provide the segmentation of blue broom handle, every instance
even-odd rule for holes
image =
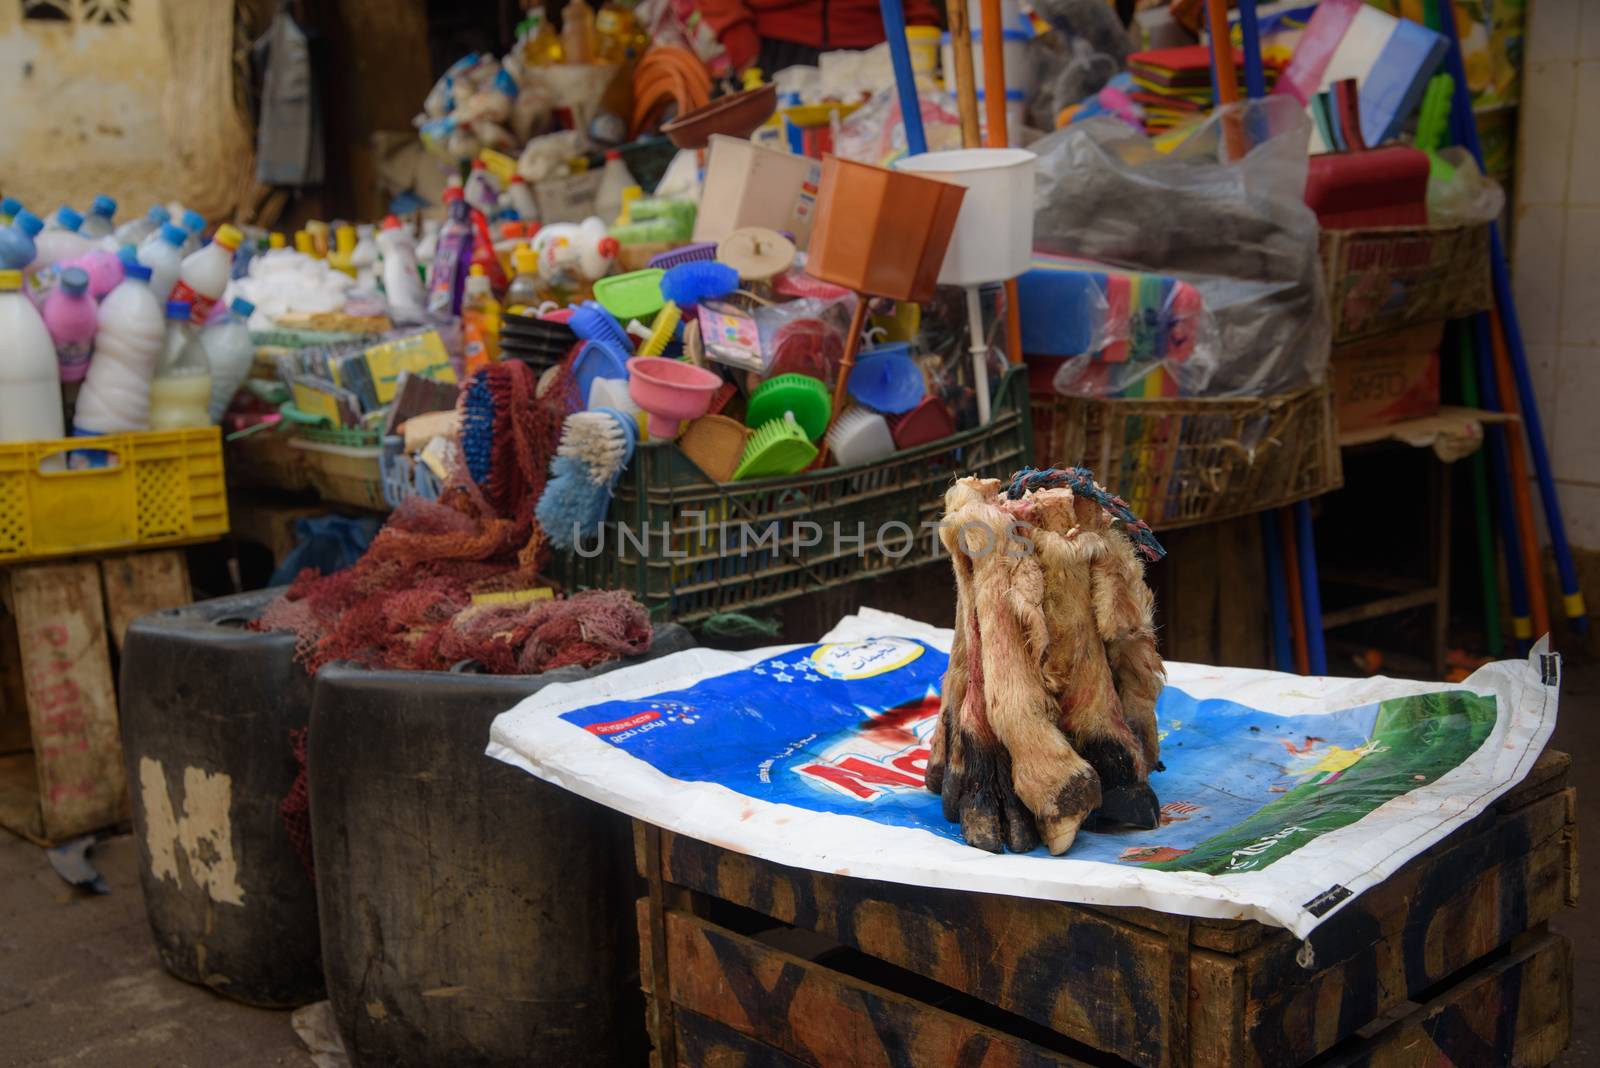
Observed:
[[[920,104],[907,41],[905,18],[901,0],[880,0],[880,8],[885,34],[889,47],[906,137],[909,155],[913,156],[927,153],[927,144],[920,109]]]

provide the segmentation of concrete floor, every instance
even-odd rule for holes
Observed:
[[[79,1065],[181,1068],[259,1068],[312,1063],[291,1028],[288,1013],[248,1008],[170,977],[159,964],[148,932],[137,875],[137,853],[130,837],[117,836],[99,844],[93,857],[113,892],[101,898],[76,891],[56,876],[39,848],[0,831],[0,1037],[0,1067]],[[1563,689],[1561,714],[1553,745],[1573,756],[1572,781],[1579,789],[1580,826],[1600,827],[1600,666],[1569,670]],[[1573,1043],[1559,1064],[1568,1068],[1600,1064],[1600,945],[1594,908],[1568,910],[1554,926],[1574,943],[1577,965]],[[1600,888],[1599,848],[1580,852],[1582,884]]]

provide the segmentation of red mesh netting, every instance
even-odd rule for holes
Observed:
[[[312,850],[307,777],[307,749],[308,727],[289,731],[289,739],[291,750],[298,764],[298,773],[288,792],[279,805],[279,814],[291,841],[310,878],[315,882],[315,868]]]
[[[444,670],[463,660],[476,660],[493,673],[535,673],[570,664],[585,666],[646,651],[651,636],[647,613],[629,593],[593,591],[565,599],[483,598],[476,604],[473,596],[550,588],[538,574],[550,551],[533,515],[566,415],[579,407],[569,357],[541,383],[524,363],[508,362],[490,367],[462,393],[481,408],[463,420],[476,426],[477,441],[463,441],[463,449],[488,463],[481,487],[461,468],[436,501],[408,498],[393,514],[356,565],[327,577],[304,571],[255,624],[260,629],[294,631],[298,657],[310,671],[337,659],[372,667],[408,670]]]

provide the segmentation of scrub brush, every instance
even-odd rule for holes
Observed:
[[[609,344],[619,352],[630,355],[633,351],[632,341],[617,319],[599,302],[591,300],[584,302],[572,311],[567,324],[574,334],[584,341],[601,341]]]
[[[669,299],[657,314],[648,336],[641,344],[636,353],[640,356],[661,356],[674,337],[681,318],[679,306]]]
[[[551,474],[535,510],[535,517],[555,548],[571,549],[579,538],[595,533],[606,516],[616,482],[633,455],[637,441],[636,423],[621,411],[608,408],[570,414],[563,423],[560,442],[551,465]]]
[[[610,486],[632,457],[637,441],[636,422],[624,413],[610,407],[570,414],[563,423],[556,455],[575,458],[584,462],[590,481]]]
[[[826,435],[827,447],[840,465],[848,467],[878,461],[894,453],[895,446],[888,423],[882,414],[853,406],[840,415]]]
[[[659,283],[661,296],[681,308],[695,306],[706,301],[728,296],[739,288],[739,274],[733,267],[717,262],[702,261],[681,264],[666,271]]]
[[[790,412],[810,440],[817,440],[826,432],[832,411],[832,406],[826,385],[818,379],[806,375],[790,373],[769,379],[756,389],[748,402],[746,422],[750,426],[760,428]]]
[[[732,476],[735,481],[758,478],[775,477],[795,474],[803,470],[816,458],[818,451],[791,412],[785,412],[782,417],[773,419],[760,426],[747,444],[742,457]]]

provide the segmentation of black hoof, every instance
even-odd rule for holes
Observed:
[[[1117,824],[1141,830],[1153,830],[1159,825],[1160,803],[1154,791],[1145,783],[1133,783],[1104,792],[1101,805],[1090,818],[1096,825]]]

